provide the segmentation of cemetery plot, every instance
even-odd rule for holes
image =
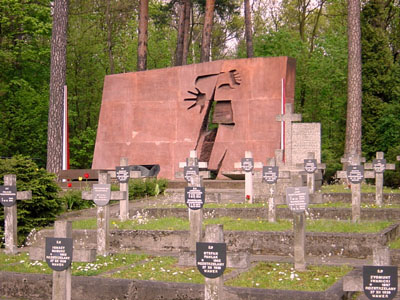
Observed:
[[[314,266],[312,265],[308,266],[308,270],[304,272],[295,271],[293,264],[285,263],[260,262],[247,272],[242,273],[235,278],[227,281],[224,285],[232,286],[236,286],[252,288],[277,289],[284,289],[308,291],[323,291],[330,287],[342,277],[348,273],[352,268],[348,266]]]

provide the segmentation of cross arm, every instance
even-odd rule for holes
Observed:
[[[375,172],[370,170],[365,170],[364,173],[364,178],[375,178]]]
[[[345,171],[337,171],[336,173],[336,177],[340,179],[347,179],[347,172]]]
[[[263,166],[262,162],[254,162],[254,169],[262,169],[263,167]],[[237,169],[241,169],[242,167],[242,166],[241,162],[235,162],[234,164],[234,168]]]
[[[32,192],[30,191],[17,191],[17,200],[25,200],[32,199]]]
[[[198,162],[198,165],[200,169],[207,169],[208,167],[208,166],[207,162]],[[187,163],[185,162],[179,162],[179,168],[183,168],[187,166]]]
[[[141,176],[141,171],[130,171],[130,178],[140,178]],[[107,172],[110,176],[112,178],[117,178],[116,173],[116,172],[114,169],[113,171],[109,171]]]
[[[395,170],[395,164],[388,164],[387,162],[385,169],[386,170]],[[373,169],[373,164],[371,163],[365,163],[364,166],[365,169]]]
[[[124,200],[126,196],[127,191],[112,191],[110,200]],[[82,194],[82,199],[85,200],[93,200],[93,195],[92,191],[83,191]]]

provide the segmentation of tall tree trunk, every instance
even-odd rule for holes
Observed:
[[[147,57],[148,23],[148,0],[140,0],[139,17],[138,40],[138,49],[137,54],[138,52],[137,63],[137,70],[139,71],[143,71],[147,69]]]
[[[187,59],[189,50],[190,32],[189,34],[190,28],[190,18],[191,14],[192,6],[191,0],[184,0],[185,2],[184,9],[185,7],[184,20],[184,32],[183,45],[182,64],[185,65],[187,64]]]
[[[244,4],[245,22],[245,27],[246,45],[247,57],[249,58],[253,57],[253,50],[252,31],[251,11],[250,6],[250,0],[244,0]]]
[[[54,173],[56,173],[62,169],[62,149],[63,127],[63,106],[64,86],[66,83],[66,57],[67,37],[68,15],[68,0],[56,0],[54,3],[54,9],[52,30],[51,51],[50,82],[49,112],[48,115],[48,131],[47,154],[47,171]]]
[[[215,0],[206,0],[204,23],[202,34],[202,40],[200,58],[200,62],[206,62],[210,61],[210,54],[211,38],[213,23],[214,12],[215,4]]]
[[[361,54],[361,38],[360,15],[360,0],[348,0],[348,90],[347,113],[345,147],[345,157],[349,157],[351,155],[361,155],[361,127],[362,89],[362,77]]]
[[[177,40],[177,44],[175,56],[175,66],[181,66],[183,62],[184,35],[185,23],[185,12],[186,14],[185,7],[186,1],[182,0],[179,3],[179,14],[178,27]]]
[[[113,49],[112,36],[112,25],[110,7],[110,0],[107,0],[106,9],[106,15],[107,35],[107,48],[109,60],[110,74],[114,74],[114,67],[113,52],[112,47]]]

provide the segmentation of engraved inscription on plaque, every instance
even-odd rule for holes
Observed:
[[[397,293],[398,287],[398,266],[363,266],[363,289],[365,294],[370,300],[381,299],[394,299]]]
[[[46,261],[50,268],[56,271],[62,271],[67,269],[71,264],[72,260],[73,242],[73,238],[60,238],[46,237],[45,246],[45,257]]]
[[[196,264],[199,271],[202,275],[208,278],[216,278],[220,276],[224,273],[226,266],[226,243],[204,243],[196,242]]]
[[[3,206],[10,207],[16,204],[16,200],[17,192],[16,186],[0,186],[0,201]]]
[[[376,173],[384,173],[384,172],[386,169],[386,159],[374,159],[373,162],[373,168]]]
[[[309,191],[308,187],[287,187],[286,190],[286,198],[287,206],[288,204],[290,210],[294,212],[302,212],[306,210],[309,202]]]
[[[203,187],[185,187],[185,202],[188,208],[195,210],[202,208],[204,204],[205,200],[205,188]]]
[[[111,196],[111,185],[109,184],[94,184],[93,187],[93,200],[97,206],[104,206],[108,204],[110,200]]]
[[[364,178],[364,167],[361,165],[355,165],[351,166],[348,166],[346,171],[347,173],[347,177],[351,183],[356,184],[358,184],[362,182]]]
[[[266,182],[269,184],[273,184],[277,182],[278,178],[279,171],[279,167],[277,166],[264,166],[263,169],[262,177],[264,182]]]
[[[253,158],[242,158],[241,161],[242,170],[246,172],[251,172],[253,170],[254,166],[254,162]]]

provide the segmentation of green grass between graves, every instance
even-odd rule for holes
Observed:
[[[353,223],[349,220],[331,220],[327,219],[313,220],[308,219],[306,225],[307,231],[316,232],[332,232],[355,233],[376,233],[393,224],[393,221],[362,221],[357,223]],[[239,218],[221,217],[223,218],[204,219],[203,225],[214,224],[224,224],[224,230],[243,231],[290,231],[293,227],[291,220],[280,219],[275,223],[271,223],[265,220],[259,219],[243,219]],[[187,218],[166,217],[158,219],[146,218],[130,220],[123,222],[116,220],[111,221],[110,228],[117,229],[144,230],[189,230],[189,222]],[[96,218],[73,222],[73,229],[96,229]]]
[[[243,208],[241,209],[250,208],[263,208],[268,209],[268,203],[262,202],[258,202],[256,203],[233,203],[221,204],[215,203],[203,204],[205,209],[230,208]],[[309,204],[309,208],[351,208],[351,203],[345,202],[334,202],[328,201],[330,202],[315,204]],[[381,205],[380,207],[373,203],[361,203],[361,208],[383,208],[387,209],[394,208],[400,208],[400,204],[393,204],[389,203]],[[155,204],[146,208],[187,208],[186,204]],[[277,205],[278,208],[283,208],[288,206],[286,204]]]
[[[334,184],[330,185],[322,185],[321,190],[322,193],[349,193],[352,191],[351,190],[347,184]],[[367,184],[365,184],[365,183],[361,185],[361,192],[364,193],[375,193],[376,189],[375,185]],[[400,188],[398,189],[393,189],[388,187],[384,187],[383,189],[383,193],[400,193]]]
[[[118,278],[124,278],[146,280],[165,281],[174,282],[195,283],[204,284],[204,278],[197,269],[196,267],[185,267],[177,266],[178,258],[170,257],[154,257],[152,258],[146,259],[146,261],[131,268],[127,268],[123,270],[120,270],[111,274],[107,275],[107,277]]]
[[[285,263],[277,263],[261,262],[247,272],[241,274],[237,277],[226,282],[225,285],[255,288],[257,288],[291,290],[312,291],[324,291],[338,280],[349,272],[352,268],[348,266],[307,266],[307,270],[303,272],[299,272],[294,270],[293,264]]]
[[[397,238],[397,239],[389,243],[389,247],[392,249],[400,249],[400,238]]]
[[[97,257],[95,262],[87,263],[83,263],[73,262],[71,267],[72,269],[72,275],[79,276],[91,276],[98,275],[113,269],[126,267],[145,259],[149,256],[144,255],[122,254],[115,254],[107,257],[99,256]],[[9,271],[23,273],[39,273],[50,274],[52,271],[45,261],[34,261],[29,259],[29,255],[26,253],[20,253],[13,256],[0,253],[0,271]]]
[[[107,256],[108,257],[97,257],[96,262],[90,263],[72,263],[72,274],[76,276],[99,276],[115,278],[162,281],[204,284],[204,278],[197,269],[196,267],[182,267],[177,265],[177,258],[173,257],[156,257],[148,255],[125,254],[121,253]],[[338,267],[326,266],[308,266],[306,272],[295,272],[292,264],[288,264],[270,263],[262,262],[255,267],[226,282],[226,285],[234,286],[277,289],[323,291],[329,287],[337,280],[352,269],[347,266]],[[0,252],[0,271],[9,271],[23,273],[34,273],[49,274],[52,272],[45,262],[30,261],[27,253],[22,253],[15,255],[7,255]],[[224,274],[228,274],[234,269],[226,269]]]

